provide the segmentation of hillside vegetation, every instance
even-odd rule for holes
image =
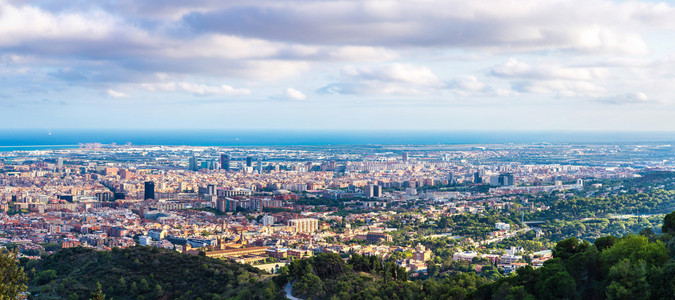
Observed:
[[[125,249],[115,249],[111,251],[98,251],[80,247],[61,250],[40,260],[24,261],[25,269],[30,274],[29,290],[36,299],[53,299],[57,298],[80,299],[89,299],[100,283],[102,293],[109,299],[242,299],[274,299],[281,293],[277,286],[261,271],[250,266],[222,260],[183,254],[163,249],[137,246]]]
[[[544,263],[543,267],[535,270],[528,266],[518,269],[515,276],[503,277],[493,281],[486,277],[487,271],[480,275],[471,270],[450,273],[431,279],[409,281],[406,276],[402,276],[403,270],[389,261],[383,261],[377,257],[363,257],[355,254],[346,262],[336,254],[321,254],[313,258],[295,261],[282,269],[282,276],[294,284],[294,295],[314,299],[632,299],[671,299],[675,293],[675,211],[665,216],[661,236],[650,230],[644,230],[638,235],[631,234],[621,237],[607,236],[596,239],[594,243],[572,237],[558,242],[553,250],[553,258]]]

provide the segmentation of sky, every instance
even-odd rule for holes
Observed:
[[[20,128],[261,129],[436,130],[459,131],[473,130],[630,131],[675,131],[675,4],[671,1],[548,0],[336,1],[111,0],[107,1],[52,0],[48,1],[0,0],[0,128]]]

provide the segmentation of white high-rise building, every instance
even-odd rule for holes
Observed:
[[[318,220],[316,219],[308,218],[305,218],[301,219],[292,219],[288,221],[288,226],[294,228],[297,233],[310,233],[314,232],[318,230]]]
[[[276,219],[272,216],[270,215],[266,215],[262,217],[262,220],[261,220],[264,226],[270,226],[274,224],[275,220]]]

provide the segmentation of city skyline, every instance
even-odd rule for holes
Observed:
[[[667,131],[675,129],[673,91],[675,46],[669,38],[675,29],[673,1],[513,1],[323,1],[248,1],[244,3],[213,1],[182,2],[120,1],[105,4],[64,1],[0,1],[0,88],[0,128],[123,128],[259,129],[438,130]]]

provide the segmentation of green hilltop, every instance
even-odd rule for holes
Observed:
[[[89,299],[100,283],[102,293],[109,299],[273,299],[281,293],[276,284],[263,272],[251,266],[223,260],[184,254],[169,250],[153,247],[136,246],[131,248],[102,251],[79,247],[60,250],[39,260],[23,261],[25,271],[30,275],[29,291],[36,299]]]
[[[345,263],[337,254],[321,254],[312,258],[294,261],[288,267],[282,268],[282,275],[294,283],[294,295],[314,299],[632,299],[672,299],[675,294],[675,211],[665,216],[661,235],[657,235],[650,229],[641,231],[640,235],[629,234],[620,238],[609,236],[599,238],[592,243],[574,237],[558,242],[553,250],[553,257],[536,270],[529,266],[518,269],[515,275],[500,278],[495,281],[488,280],[484,267],[482,276],[472,271],[450,273],[434,278],[410,281],[393,262],[381,260],[377,257],[365,257],[355,254]]]

